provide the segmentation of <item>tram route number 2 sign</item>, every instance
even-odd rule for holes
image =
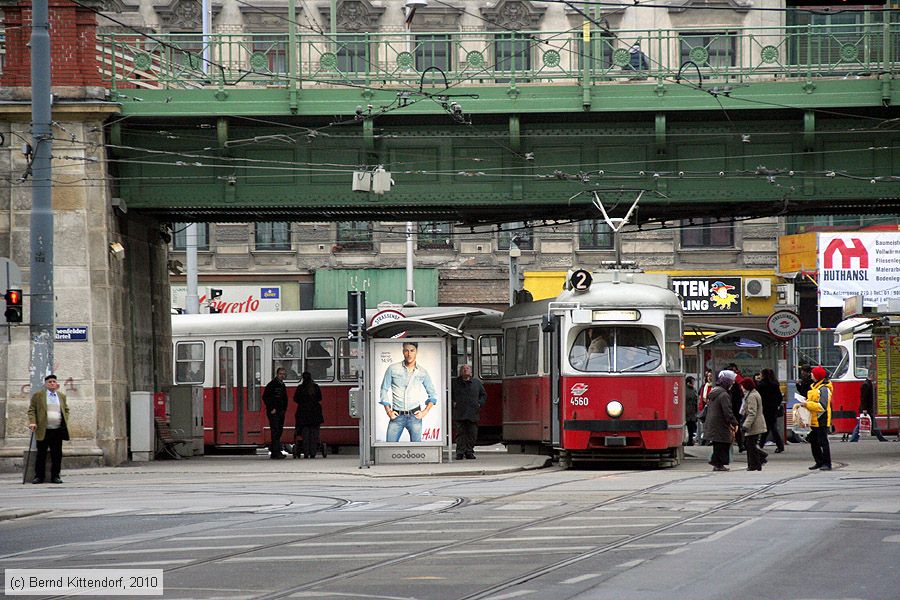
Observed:
[[[783,341],[787,341],[792,339],[799,334],[801,327],[801,321],[799,316],[796,312],[789,310],[779,310],[770,315],[767,321],[767,329],[773,336]]]

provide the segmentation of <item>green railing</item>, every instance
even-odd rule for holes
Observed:
[[[900,22],[847,25],[819,25],[760,28],[733,28],[711,34],[708,29],[592,31],[589,41],[582,39],[582,30],[561,32],[471,33],[379,33],[324,35],[297,34],[293,52],[287,34],[216,34],[208,37],[208,61],[204,59],[204,41],[196,34],[156,34],[151,38],[133,34],[99,34],[98,48],[102,74],[111,89],[136,87],[170,89],[241,86],[350,86],[442,87],[446,83],[454,86],[538,83],[583,84],[637,80],[725,82],[794,77],[806,78],[895,75],[900,51]]]

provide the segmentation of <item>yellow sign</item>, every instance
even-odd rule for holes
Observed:
[[[791,273],[805,271],[817,271],[817,232],[807,233],[779,237],[778,261],[779,273]]]

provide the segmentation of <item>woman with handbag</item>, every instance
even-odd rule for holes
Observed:
[[[762,398],[763,413],[768,433],[760,436],[759,445],[762,448],[770,437],[775,441],[777,448],[774,453],[780,453],[784,451],[784,442],[777,426],[778,419],[784,415],[783,402],[783,397],[778,380],[773,370],[768,368],[761,371],[761,380],[756,388]]]

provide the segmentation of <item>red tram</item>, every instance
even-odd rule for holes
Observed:
[[[286,382],[291,400],[302,372],[309,371],[322,390],[324,423],[321,429],[321,442],[333,446],[357,446],[359,441],[358,420],[350,415],[349,390],[357,384],[357,346],[347,339],[347,310],[313,310],[260,313],[233,313],[172,316],[174,355],[174,384],[203,385],[204,403],[204,445],[211,449],[241,448],[252,449],[268,444],[269,433],[261,393],[277,368],[284,367],[287,373]],[[405,316],[438,322],[465,322],[466,337],[455,338],[450,346],[449,364],[455,374],[460,364],[470,364],[486,386],[488,401],[482,412],[479,443],[494,443],[500,440],[500,366],[502,343],[499,329],[500,313],[495,310],[449,308],[402,308]],[[289,401],[283,442],[292,443],[294,435],[294,404]],[[379,311],[369,310],[366,317],[369,321]]]
[[[562,463],[580,460],[651,460],[663,466],[675,466],[683,460],[684,412],[684,379],[682,355],[682,308],[678,296],[670,290],[651,285],[621,281],[590,284],[590,274],[576,271],[572,279],[581,289],[568,289],[555,299],[515,305],[506,312],[502,322],[505,354],[503,380],[503,438],[506,443],[541,446],[559,453]]]

